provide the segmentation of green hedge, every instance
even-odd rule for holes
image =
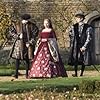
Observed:
[[[23,80],[19,80],[19,78],[16,82],[16,80],[10,81],[1,81],[0,84],[0,93],[7,94],[15,92],[16,93],[26,91],[35,90],[33,89],[41,90],[49,92],[50,91],[60,92],[64,93],[67,92],[71,92],[69,93],[75,92],[75,94],[78,95],[76,92],[79,92],[79,94],[84,94],[82,93],[91,94],[96,94],[94,93],[100,94],[100,81],[99,77],[96,77],[91,79],[87,78],[57,78],[43,79],[39,79]],[[83,100],[87,100],[85,99],[80,99]],[[95,81],[90,81],[93,80]],[[72,100],[71,98],[70,100]]]
[[[80,92],[85,93],[100,93],[100,80],[82,80],[80,83],[79,88]]]
[[[100,81],[95,81],[95,91],[96,93],[100,93]]]

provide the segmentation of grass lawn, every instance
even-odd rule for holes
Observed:
[[[90,93],[92,94],[86,93],[82,93],[78,90],[76,90],[78,85],[83,80],[100,80],[100,78],[98,77],[88,78],[90,77],[83,77],[85,78],[81,77],[83,78],[60,78],[44,79],[30,80],[24,81],[20,81],[0,82],[0,100],[100,100],[100,92],[98,93]],[[71,91],[69,89],[70,87]]]
[[[10,76],[14,74],[15,72],[15,70],[11,69],[0,69],[0,76]]]
[[[98,76],[92,75],[95,77],[89,77],[91,76],[87,77],[79,77],[75,78],[71,77],[67,78],[60,78],[44,79],[36,79],[20,80],[18,78],[18,82],[17,80],[12,81],[0,81],[0,93],[8,94],[11,93],[15,92],[18,93],[16,92],[29,91],[35,89],[42,89],[47,91],[52,90],[60,91],[60,92],[62,91],[73,90],[74,87],[78,88],[80,87],[78,87],[82,80],[100,80],[100,76]],[[2,75],[1,80],[3,79],[3,76],[12,76],[10,75],[14,74],[15,70],[14,67],[7,65],[9,66],[2,66],[4,65],[0,66],[0,75],[1,77]],[[88,71],[95,70],[92,65],[90,68],[90,66],[86,66],[86,70]],[[66,66],[65,64],[65,67],[67,70],[72,70],[72,68],[70,69],[70,66]],[[99,65],[97,67],[100,71],[100,65]],[[24,67],[20,67],[23,69],[24,69]]]
[[[84,77],[81,77],[77,78],[60,78],[44,79],[35,79],[31,80],[33,79],[29,80],[29,79],[25,81],[10,81],[0,82],[0,93],[8,93],[6,94],[16,92],[29,91],[35,89],[40,89],[47,90],[47,91],[56,89],[56,91],[61,91],[59,92],[64,91],[73,90],[74,87],[78,88],[78,86],[82,80],[100,80],[100,77],[91,77],[93,78],[86,77],[82,78]]]

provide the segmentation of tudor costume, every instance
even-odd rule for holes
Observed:
[[[40,32],[39,37],[39,41],[36,43],[38,44],[35,51],[35,55],[33,60],[31,69],[29,71],[29,77],[32,78],[41,78],[45,77],[46,78],[57,77],[61,76],[63,77],[67,76],[67,74],[61,59],[59,52],[57,43],[55,33],[56,32],[53,31],[49,32]],[[45,41],[46,40],[48,41]]]
[[[10,57],[14,58],[15,60],[16,58],[16,64],[15,62],[16,69],[15,78],[18,78],[18,71],[20,63],[20,60],[25,60],[26,62],[26,78],[28,77],[28,73],[30,62],[29,60],[33,59],[34,54],[35,42],[36,38],[38,34],[38,30],[37,26],[33,23],[29,21],[27,21],[31,18],[29,14],[25,14],[20,18],[22,18],[22,22],[18,23],[17,24],[12,26],[9,31],[11,36],[14,38],[12,39],[16,39],[15,40],[13,44],[12,49],[10,53]]]
[[[75,69],[75,75],[72,76],[77,76],[77,69],[78,65],[82,65],[81,70],[80,76],[83,76],[84,68],[85,70],[85,65],[90,65],[92,64],[91,49],[91,42],[93,31],[92,27],[90,25],[86,24],[83,22],[82,21],[80,26],[80,23],[77,23],[73,25],[70,31],[69,38],[70,36],[70,54],[68,62],[69,65],[73,65]],[[80,16],[84,18],[84,14],[82,12],[78,12],[76,15],[76,17],[79,17]],[[85,50],[83,51],[81,51],[81,48],[85,48]]]

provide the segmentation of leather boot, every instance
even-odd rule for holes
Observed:
[[[85,67],[85,65],[82,65],[80,76],[83,76],[84,71]]]

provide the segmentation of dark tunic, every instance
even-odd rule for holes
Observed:
[[[91,65],[92,63],[91,48],[91,43],[92,35],[93,31],[91,26],[87,24],[84,24],[81,26],[80,27],[78,23],[74,25],[73,26],[70,32],[70,37],[71,41],[70,44],[71,42],[70,47],[70,53],[68,63],[70,65],[80,65],[78,64],[83,65],[81,64],[87,65]],[[80,48],[84,47],[87,49],[83,52],[82,51],[81,53]]]
[[[13,37],[14,41],[11,52],[10,53],[10,57],[17,59],[32,59],[34,55],[32,54],[34,54],[35,42],[36,38],[38,34],[38,28],[37,27],[34,23],[28,22],[26,24],[22,24],[22,23],[18,25],[10,27],[10,30],[9,31],[11,36]],[[23,36],[23,37],[21,40],[19,37],[21,32]],[[29,44],[30,44],[29,48],[26,47],[27,42]]]

